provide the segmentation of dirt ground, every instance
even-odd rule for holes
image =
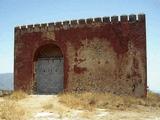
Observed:
[[[17,101],[18,104],[25,110],[26,114],[27,120],[160,120],[160,110],[159,108],[149,107],[139,106],[138,105],[139,109],[120,110],[102,109],[96,109],[91,111],[79,109],[75,109],[69,108],[60,103],[57,96],[55,95],[29,95],[31,96],[27,96],[27,98]],[[0,102],[2,102],[5,100],[2,98],[0,98]]]

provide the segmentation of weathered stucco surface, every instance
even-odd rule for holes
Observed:
[[[22,89],[26,91],[31,92],[33,87],[34,79],[35,81],[34,69],[37,58],[38,51],[44,46],[50,44],[54,44],[58,46],[61,50],[63,54],[64,60],[64,90],[73,91],[106,91],[118,94],[127,94],[137,96],[145,96],[147,91],[146,64],[146,40],[145,19],[145,15],[138,15],[136,19],[136,15],[132,15],[128,16],[121,16],[119,22],[117,16],[110,17],[97,18],[93,19],[67,21],[54,23],[44,24],[28,25],[28,27],[24,26],[18,27],[15,28],[15,71],[14,75],[15,81],[15,89]]]

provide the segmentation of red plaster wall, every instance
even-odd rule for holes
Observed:
[[[119,22],[116,16],[112,17],[110,22],[107,17],[101,18],[90,19],[84,20],[79,20],[79,24],[77,21],[71,21],[71,25],[68,21],[63,22],[63,25],[59,22],[54,25],[53,23],[37,25],[31,26],[33,25],[17,27],[15,29],[15,57],[14,76],[14,80],[15,90],[21,89],[31,93],[34,81],[34,63],[36,60],[36,54],[39,48],[47,44],[55,44],[59,46],[62,51],[64,58],[64,89],[70,91],[104,91],[111,92],[119,94],[127,94],[137,96],[146,96],[147,87],[146,89],[147,81],[146,74],[146,40],[145,19],[145,15],[138,15],[138,20],[135,15],[130,15],[128,21],[127,16],[121,16],[121,20]]]

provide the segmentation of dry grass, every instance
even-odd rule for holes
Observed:
[[[5,120],[25,120],[25,112],[26,114],[25,110],[14,101],[8,100],[4,100],[6,101],[1,102],[0,107],[0,119]]]
[[[27,97],[27,94],[21,90],[17,90],[19,91],[14,91],[12,94],[7,97],[8,99],[13,100],[17,100],[15,101],[23,99]]]
[[[49,102],[50,103],[46,103],[41,107],[46,110],[50,110],[54,108],[53,104]]]
[[[159,107],[160,109],[160,94],[157,94],[152,92],[148,92],[147,97],[145,100],[144,98],[145,104],[143,105],[155,107]]]
[[[84,93],[64,93],[59,95],[59,101],[64,104],[72,108],[85,109],[90,110],[94,110],[94,108],[116,109],[123,110],[140,105],[144,106],[159,107],[160,107],[160,95],[156,94],[152,92],[148,92],[147,98],[137,98],[129,96],[122,96],[116,95],[109,93],[98,93],[86,92]]]
[[[26,115],[26,111],[23,107],[18,104],[18,100],[19,100],[23,99],[27,97],[27,94],[22,91],[17,91],[13,92],[11,95],[7,95],[3,97],[4,101],[1,101],[0,104],[0,120],[2,119],[3,120],[25,120],[26,116],[24,115]]]
[[[93,112],[87,111],[82,111],[84,112],[80,113],[80,116],[83,118],[91,119],[91,117],[92,117],[96,114]]]
[[[59,95],[59,102],[63,103],[70,107],[71,108],[86,109],[91,111],[94,110],[95,107],[93,106],[95,106],[96,98],[94,94],[88,92],[84,93],[77,93],[71,92],[73,93],[64,93]]]
[[[52,100],[50,100],[48,101],[42,105],[42,108],[46,111],[57,113],[59,116],[61,118],[65,116],[67,116],[67,114],[69,111],[69,109],[64,106],[61,105],[55,102],[56,103],[52,102]]]

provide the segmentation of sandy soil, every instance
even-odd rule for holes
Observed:
[[[151,107],[146,107],[138,106],[140,108],[138,109],[123,111],[118,110],[102,109],[97,109],[92,111],[84,110],[77,109],[77,110],[69,108],[65,106],[58,102],[58,97],[55,95],[31,95],[26,98],[18,101],[18,104],[22,106],[26,111],[29,117],[28,116],[27,120],[160,120],[160,109]],[[43,107],[46,105],[49,104],[48,108],[46,107],[47,108]],[[2,97],[0,100],[1,101],[3,101]],[[49,105],[52,103],[52,106]]]

